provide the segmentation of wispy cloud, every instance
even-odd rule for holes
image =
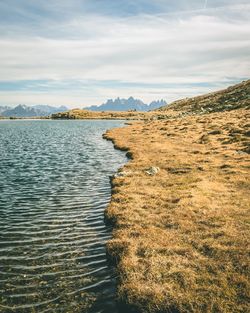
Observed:
[[[37,103],[66,104],[74,106],[102,103],[108,97],[133,95],[147,101],[164,97],[167,101],[207,91],[233,83],[249,76],[250,62],[250,23],[249,4],[240,0],[236,6],[233,1],[219,1],[211,0],[207,3],[198,0],[186,1],[109,1],[76,1],[57,0],[50,3],[25,1],[23,6],[18,2],[11,0],[0,4],[0,11],[13,13],[12,17],[6,15],[0,22],[1,35],[0,40],[0,103]],[[6,86],[12,89],[11,95]],[[16,6],[11,7],[15,2]]]

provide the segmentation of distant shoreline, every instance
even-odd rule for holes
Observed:
[[[0,117],[0,120],[48,120],[52,118],[49,117]]]
[[[60,119],[54,118],[45,118],[37,117],[31,118],[33,117],[28,117],[26,118],[0,118],[0,121],[16,121],[20,120],[25,121],[33,121],[37,120],[40,121],[44,120],[59,121],[77,121],[91,120],[95,121],[100,120],[120,120],[127,121],[131,120],[135,121],[140,119],[119,118],[100,118],[102,117],[97,118],[93,118],[93,117],[77,119],[61,118]]]

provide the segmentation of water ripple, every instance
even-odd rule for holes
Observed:
[[[110,229],[105,226],[103,220],[104,211],[110,199],[110,189],[109,178],[126,160],[123,154],[113,149],[111,143],[102,140],[101,134],[108,128],[120,126],[123,122],[102,121],[0,121],[0,311],[4,313],[13,312],[20,313],[39,312],[64,312],[117,313],[114,297],[115,285],[115,276],[112,268],[107,264],[105,246],[106,242],[111,236]]]

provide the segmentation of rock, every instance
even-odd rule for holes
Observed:
[[[159,167],[155,167],[153,166],[145,170],[145,173],[152,176],[157,174],[160,170]]]
[[[249,153],[239,150],[235,152],[238,154],[241,155],[247,155]]]
[[[115,176],[113,176],[114,178],[119,177],[123,177],[131,175],[133,173],[130,171],[121,171],[123,172],[119,172],[113,175]]]

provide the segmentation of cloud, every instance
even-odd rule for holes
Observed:
[[[15,7],[15,13],[19,18],[18,25],[6,23],[10,26],[0,38],[0,99],[1,103],[20,102],[29,103],[63,101],[63,104],[99,103],[110,97],[131,95],[142,98],[146,101],[163,96],[168,100],[200,93],[238,81],[249,76],[250,62],[249,58],[250,52],[250,22],[249,5],[244,4],[233,5],[229,0],[225,8],[225,1],[209,1],[205,10],[203,1],[190,1],[188,6],[184,5],[185,1],[177,1],[178,5],[173,6],[173,1],[155,1],[158,5],[151,6],[149,1],[138,1],[136,9],[133,1],[122,1],[126,7],[125,14],[118,14],[116,5],[106,10],[102,1],[76,1],[70,2],[66,0],[35,8],[31,1],[27,1],[28,7]],[[16,82],[25,88],[16,88],[8,99],[7,90],[1,89],[1,82],[6,85]],[[64,20],[60,18],[60,12],[69,9]],[[37,82],[46,82],[46,88],[41,89]],[[28,15],[28,23],[21,19]],[[26,81],[35,82],[27,86]],[[168,84],[175,84],[174,88],[170,88]],[[159,8],[166,8],[159,14]],[[36,16],[40,16],[37,25]],[[153,14],[148,13],[151,7]],[[35,26],[31,29],[32,20]],[[198,83],[205,83],[198,87]],[[86,4],[83,10],[82,3]],[[5,10],[9,9],[5,4]],[[94,8],[98,8],[94,14]],[[145,7],[141,10],[143,3]]]

